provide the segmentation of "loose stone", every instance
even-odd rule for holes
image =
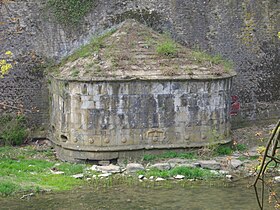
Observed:
[[[230,180],[234,179],[233,178],[233,176],[228,174],[227,176],[226,174],[226,178]]]
[[[127,173],[134,173],[138,171],[144,170],[145,169],[143,165],[142,164],[134,163],[129,163],[126,167],[126,168]]]
[[[277,177],[274,177],[273,181],[274,179],[274,182],[279,183],[280,183],[280,176],[275,176]]]
[[[236,169],[244,164],[243,163],[243,162],[239,160],[236,159],[232,159],[230,162],[231,168]]]
[[[162,171],[166,170],[170,170],[171,168],[170,164],[168,163],[156,163],[158,164],[151,165],[150,168],[155,168]]]
[[[104,174],[99,174],[98,177],[103,178],[104,178],[108,177],[112,175],[111,173],[102,173]]]
[[[173,178],[178,179],[184,179],[186,177],[183,175],[177,175]]]
[[[85,176],[82,174],[75,174],[77,175],[72,175],[72,177],[77,179],[81,179]]]
[[[221,174],[217,171],[215,170],[214,170],[210,170],[211,173],[217,175]]]
[[[200,166],[203,168],[213,170],[219,170],[221,168],[221,164],[214,160],[201,160],[203,161],[199,161]]]
[[[162,181],[166,180],[160,177],[158,177],[158,179],[157,177],[155,181]]]
[[[217,172],[221,173],[219,174],[225,175],[229,174],[229,171],[221,170]]]
[[[98,170],[97,165],[93,165],[93,166],[89,168],[89,170],[96,171]]]
[[[121,171],[121,170],[120,166],[118,166],[110,164],[111,165],[105,166],[97,166],[97,170],[102,172],[103,173],[120,173]]]
[[[62,171],[55,171],[51,170],[51,173],[57,175],[64,174],[64,172]]]
[[[138,179],[144,179],[144,175],[140,175],[139,174]]]

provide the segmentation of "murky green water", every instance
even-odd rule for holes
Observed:
[[[234,182],[233,183],[223,182],[216,183],[210,182],[196,182],[183,184],[183,182],[178,184],[170,182],[166,184],[153,183],[149,182],[139,185],[132,184],[131,186],[121,185],[98,189],[92,185],[72,191],[57,193],[48,193],[36,195],[28,200],[20,200],[19,197],[7,198],[0,198],[0,209],[66,209],[80,210],[87,209],[115,209],[119,210],[132,209],[179,209],[202,210],[258,210],[253,188],[248,188],[247,185],[252,182],[248,180]],[[266,206],[266,209],[272,209],[274,208]]]

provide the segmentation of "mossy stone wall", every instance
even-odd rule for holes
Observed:
[[[94,5],[79,22],[75,27],[59,23],[45,1],[17,0],[0,4],[1,51],[10,50],[14,53],[16,64],[10,75],[0,81],[0,101],[7,101],[11,105],[22,105],[33,112],[26,112],[35,125],[48,124],[48,97],[47,82],[43,73],[44,67],[49,65],[51,59],[57,62],[65,56],[70,54],[76,49],[88,41],[91,37],[128,18],[134,18],[150,26],[159,31],[168,31],[172,37],[188,47],[199,48],[214,54],[221,53],[225,58],[234,61],[238,75],[234,80],[232,94],[239,96],[241,104],[241,112],[235,120],[242,121],[269,118],[276,118],[280,116],[280,85],[279,81],[280,73],[279,69],[280,61],[280,40],[276,37],[280,27],[280,2],[276,0],[246,0],[242,1],[232,0],[202,1],[184,0],[136,0],[96,1]],[[7,110],[0,106],[1,112],[18,111],[13,109]]]

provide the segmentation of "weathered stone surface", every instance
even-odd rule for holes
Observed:
[[[158,169],[162,171],[166,170],[170,170],[171,168],[170,164],[168,163],[156,163],[158,164],[154,164],[149,167],[150,168],[154,168]]]
[[[230,166],[234,169],[236,169],[244,164],[243,163],[243,162],[237,159],[232,159],[230,162]]]
[[[103,173],[120,173],[121,171],[121,167],[119,166],[110,164],[109,166],[97,166],[97,170],[102,172]]]
[[[138,171],[143,170],[145,169],[143,165],[142,164],[134,163],[129,163],[128,165],[127,163],[126,170],[128,173],[134,173]]]
[[[198,162],[202,168],[213,170],[219,170],[221,168],[221,164],[218,162],[214,160],[201,160],[203,161],[198,161]]]
[[[45,10],[45,1],[40,0],[36,1],[27,0],[25,1],[15,0],[0,7],[0,22],[7,24],[1,26],[1,34],[3,38],[1,44],[1,51],[8,49],[14,53],[19,65],[15,65],[10,75],[0,81],[0,101],[4,101],[11,105],[23,104],[24,108],[37,107],[39,111],[26,112],[34,124],[47,124],[48,118],[48,97],[47,84],[40,67],[44,58],[54,58],[58,60],[71,52],[88,41],[92,35],[120,22],[128,17],[137,19],[158,30],[168,30],[179,40],[189,46],[197,46],[214,54],[220,54],[233,61],[239,74],[234,83],[234,94],[238,95],[242,104],[241,115],[232,119],[237,121],[245,119],[259,119],[279,116],[279,81],[279,43],[276,36],[279,28],[279,1],[225,1],[221,2],[209,1],[195,1],[189,0],[185,1],[179,0],[175,2],[166,0],[121,1],[104,1],[91,10],[92,12],[87,15],[79,25],[78,29],[72,26],[58,24],[53,15]]]
[[[190,160],[178,158],[171,158],[173,159],[169,159],[167,162],[171,164],[171,163],[174,164],[179,164],[188,162]]]
[[[229,123],[229,101],[225,99],[231,84],[231,80],[199,81],[191,81],[155,81],[99,82],[72,82],[66,83],[62,81],[53,82],[51,87],[53,95],[51,121],[55,132],[52,133],[52,140],[57,145],[63,145],[63,148],[68,149],[64,151],[58,150],[59,156],[70,161],[75,161],[72,159],[114,159],[118,158],[118,153],[108,151],[115,151],[119,148],[130,150],[168,148],[193,147],[206,145],[212,137],[212,133],[213,119],[215,122],[216,135],[220,135],[216,141],[221,143],[230,141]],[[92,98],[92,102],[97,106],[93,109],[83,109],[83,104],[88,102],[88,98],[81,96],[88,96],[89,94]],[[97,151],[101,153],[102,151],[107,152],[100,155],[94,155]],[[93,152],[83,154],[84,150]],[[69,93],[62,97],[61,93]],[[60,113],[63,108],[65,113]],[[65,153],[71,150],[71,154]],[[62,127],[62,131],[59,128]]]
[[[260,154],[258,152],[258,147],[252,147],[254,148],[250,148],[249,152],[248,150],[248,155],[251,156],[259,156]]]

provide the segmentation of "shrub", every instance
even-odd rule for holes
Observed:
[[[27,136],[28,132],[27,133],[26,122],[24,116],[18,116],[14,117],[9,115],[5,115],[7,116],[2,116],[0,119],[0,140],[2,140],[3,144],[6,145],[21,145],[24,141]]]

